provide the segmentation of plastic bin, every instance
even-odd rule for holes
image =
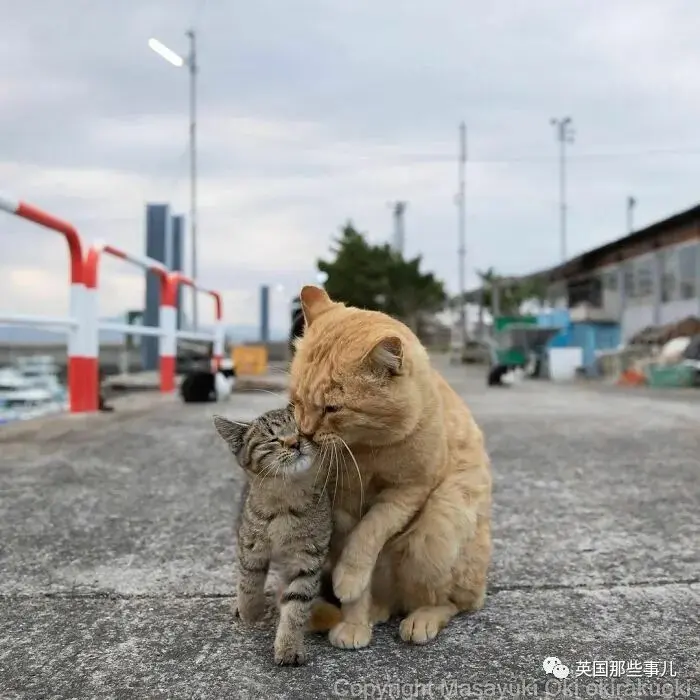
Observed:
[[[548,353],[549,363],[549,376],[552,381],[571,381],[576,378],[578,369],[583,366],[583,350],[579,347],[554,347],[549,349]]]
[[[646,373],[649,386],[660,388],[671,388],[692,387],[696,386],[696,375],[697,371],[695,367],[681,364],[667,366],[649,365]]]

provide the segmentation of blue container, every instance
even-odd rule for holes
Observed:
[[[570,341],[571,346],[581,347],[583,351],[583,366],[588,374],[596,374],[596,351],[616,349],[621,343],[621,330],[619,324],[610,322],[579,322],[571,324]]]
[[[562,328],[560,332],[548,341],[546,347],[568,347],[571,345],[570,330],[571,325],[569,311],[565,309],[556,309],[550,312],[537,315],[537,325],[544,328]]]

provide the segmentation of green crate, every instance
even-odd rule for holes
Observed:
[[[517,348],[510,348],[512,349],[500,350],[496,352],[498,363],[504,365],[525,365],[527,362],[525,352]]]
[[[537,316],[497,316],[494,320],[494,331],[498,333],[506,329],[509,325],[516,324],[520,324],[537,325]]]
[[[695,386],[695,381],[696,369],[691,366],[679,364],[667,366],[650,365],[647,369],[646,375],[649,386],[660,388],[670,388],[691,387]]]

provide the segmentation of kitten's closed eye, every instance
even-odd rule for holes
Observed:
[[[324,407],[324,413],[335,413],[341,410],[341,406],[335,405],[329,405]]]

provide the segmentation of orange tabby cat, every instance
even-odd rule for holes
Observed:
[[[330,641],[338,647],[357,648],[370,644],[372,624],[395,614],[404,614],[399,633],[404,640],[420,644],[428,642],[458,613],[483,607],[491,548],[490,529],[491,484],[490,465],[481,432],[463,401],[431,366],[426,350],[407,326],[383,314],[349,307],[332,301],[322,289],[306,285],[300,294],[307,327],[291,366],[291,396],[299,429],[322,446],[331,467],[336,539],[332,550],[334,591],[343,604],[343,620],[330,633]]]

